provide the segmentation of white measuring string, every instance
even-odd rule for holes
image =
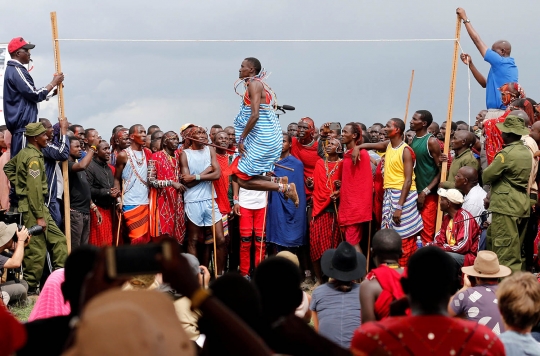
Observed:
[[[467,65],[468,67],[468,72],[467,70],[468,76],[468,121],[469,129],[471,126],[471,89],[470,70],[470,60]],[[460,48],[462,54],[465,53],[459,41],[460,40],[456,40]]]
[[[426,42],[449,41],[456,41],[456,38],[446,39],[78,39],[60,38],[55,41],[66,41],[89,42]]]

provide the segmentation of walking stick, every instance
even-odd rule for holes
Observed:
[[[260,249],[259,254],[259,263],[261,262],[262,258],[262,253],[264,240],[265,230],[266,220],[268,201],[268,192],[266,192],[266,201],[263,220],[262,232]]]
[[[406,125],[408,115],[408,111],[409,107],[411,93],[413,84],[414,76],[414,70],[412,70],[411,78],[410,83],[406,105],[406,110],[404,120],[403,120]]]
[[[116,240],[116,246],[118,246],[122,220],[122,213],[121,211],[117,214],[119,215],[118,222],[118,226]],[[121,192],[121,204],[123,208],[124,185],[124,180],[122,181]]]
[[[444,152],[447,156],[449,152],[450,136],[450,129],[452,121],[453,110],[454,106],[454,101],[455,87],[457,71],[458,66],[457,65],[459,50],[459,43],[461,27],[461,21],[458,15],[457,19],[456,26],[454,50],[452,68],[452,72],[450,84],[450,88],[447,117],[446,124],[447,129],[445,135]],[[436,227],[436,231],[440,230],[442,223],[442,219],[443,215],[440,209],[440,197],[439,202],[437,214]],[[447,173],[447,162],[443,162],[441,169],[441,175],[440,182],[445,182]]]
[[[215,221],[215,211],[214,206],[215,208],[214,187],[213,182],[211,182],[211,186],[212,206],[212,230],[213,236],[214,256],[214,273],[216,280],[218,275],[217,266],[217,247],[216,242]]]
[[[366,270],[366,274],[369,270],[370,252],[371,246],[370,248],[371,242],[371,237],[372,225],[372,221],[369,222],[368,237],[368,247],[367,251]]]
[[[70,210],[69,180],[68,165],[68,160],[62,162],[62,169],[64,189],[64,218],[65,226],[64,233],[65,231],[68,255],[71,251],[71,233]],[[56,12],[50,12],[52,31],[53,47],[55,62],[55,67],[56,73],[61,73],[61,66],[60,51],[58,39],[58,33]],[[61,84],[57,86],[58,106],[58,114],[60,120],[66,120],[65,116],[64,105],[63,85]]]

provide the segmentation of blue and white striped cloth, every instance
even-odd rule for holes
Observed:
[[[282,149],[282,129],[278,119],[271,105],[261,104],[259,111],[259,118],[256,124],[244,140],[244,146],[247,153],[239,159],[238,169],[249,176],[261,175],[266,172],[273,171],[274,163],[278,161],[280,157]],[[251,107],[242,103],[240,110],[234,121],[236,139],[237,143],[251,115]]]
[[[407,238],[415,235],[423,230],[423,221],[418,211],[417,204],[418,195],[416,191],[410,191],[403,206],[400,226],[395,226],[392,217],[401,196],[401,190],[393,189],[386,189],[384,194],[383,203],[383,208],[381,228],[386,228],[395,230],[402,238]]]

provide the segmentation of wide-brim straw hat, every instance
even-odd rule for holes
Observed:
[[[479,251],[475,260],[473,266],[463,267],[461,268],[462,272],[470,276],[484,278],[499,278],[508,276],[512,273],[511,269],[505,266],[499,264],[497,255],[493,251]]]
[[[324,274],[331,278],[338,280],[347,282],[359,279],[365,276],[366,272],[366,259],[364,255],[356,251],[352,245],[345,241],[339,244],[338,249],[330,249],[324,252],[321,259],[321,267]]]

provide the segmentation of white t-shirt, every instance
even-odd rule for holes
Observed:
[[[240,187],[239,194],[239,204],[242,208],[254,210],[264,208],[267,202],[266,196],[267,192],[263,191],[247,190]]]

